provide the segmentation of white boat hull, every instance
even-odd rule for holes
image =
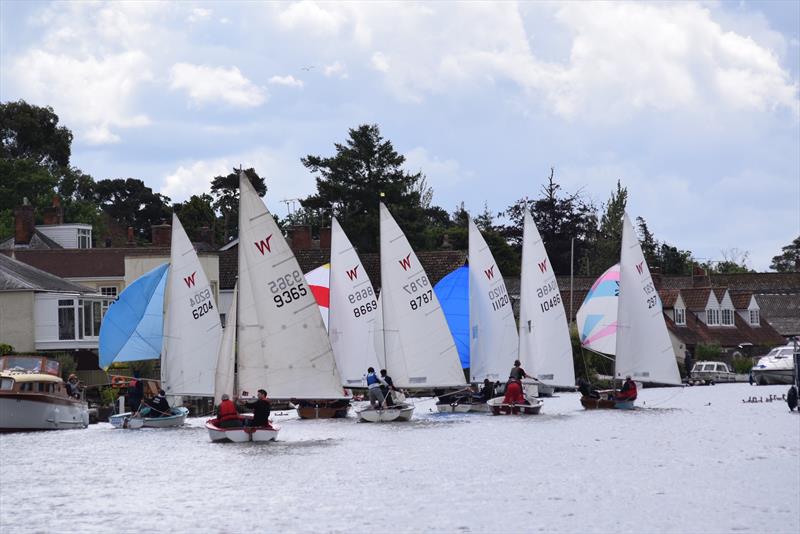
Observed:
[[[370,407],[365,408],[357,412],[359,419],[366,422],[375,422],[407,421],[411,419],[414,410],[414,406],[408,403],[404,403],[397,406],[380,409],[374,409]]]
[[[130,425],[137,428],[143,427],[152,428],[170,428],[182,426],[189,412],[188,408],[182,407],[171,408],[172,415],[168,416],[155,418],[133,416],[134,414],[130,412],[114,415],[109,418],[109,422],[116,428],[127,428],[131,421],[143,420],[143,424]]]
[[[508,404],[504,403],[504,397],[497,397],[489,400],[487,404],[493,415],[535,415],[539,413],[544,401],[534,397],[526,396],[527,404]]]
[[[794,368],[784,369],[763,369],[753,368],[752,371],[753,382],[758,385],[779,385],[784,384],[788,385],[793,384],[794,378]]]
[[[211,419],[206,422],[206,427],[212,442],[231,442],[235,443],[254,442],[263,442],[274,441],[277,437],[280,429],[277,427],[257,427],[259,428],[243,427],[226,428],[216,426],[216,419]],[[242,417],[246,419],[247,415]]]
[[[55,399],[42,395],[40,399],[23,399],[18,395],[11,397],[0,397],[0,431],[53,430],[81,428],[86,428],[89,423],[88,403],[64,399]]]

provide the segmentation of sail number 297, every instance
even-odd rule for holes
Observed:
[[[304,278],[300,272],[296,270],[267,283],[273,295],[273,300],[278,308],[302,297],[309,293],[303,282]]]
[[[658,302],[658,298],[657,295],[656,290],[652,282],[648,282],[643,288],[647,299],[648,310],[656,306]]]

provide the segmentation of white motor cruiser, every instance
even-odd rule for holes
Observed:
[[[773,348],[769,353],[759,359],[756,365],[752,367],[751,373],[753,381],[759,385],[792,384],[794,380],[794,354],[800,350],[800,345],[789,344]]]

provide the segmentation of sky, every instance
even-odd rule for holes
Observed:
[[[620,181],[629,193],[628,213],[645,219],[655,238],[691,251],[700,261],[747,258],[748,267],[767,271],[771,258],[800,234],[800,2],[420,2],[24,2],[0,1],[0,101],[22,100],[51,107],[74,134],[72,164],[97,179],[134,177],[177,202],[208,190],[210,179],[241,165],[254,168],[267,181],[269,209],[283,218],[291,201],[315,192],[315,179],[299,160],[308,155],[332,156],[353,127],[373,123],[405,158],[408,172],[422,171],[434,192],[433,203],[452,212],[461,201],[475,216],[485,208],[500,212],[520,198],[538,196],[552,166],[565,192],[579,191],[599,207]]]

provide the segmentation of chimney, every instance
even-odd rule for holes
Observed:
[[[207,244],[213,247],[214,245],[214,237],[211,228],[208,226],[202,226],[199,230],[199,236],[198,234],[199,241]]]
[[[52,203],[51,207],[48,207],[43,210],[43,225],[58,225],[63,224],[63,209],[61,206],[60,198],[55,194],[52,199]]]
[[[692,286],[696,288],[701,287],[710,287],[710,278],[704,269],[696,265],[693,267]]]
[[[168,224],[151,225],[152,241],[152,245],[155,247],[169,247],[171,244],[171,226]]]
[[[34,233],[35,228],[34,211],[33,206],[29,204],[28,199],[24,197],[22,206],[16,207],[14,211],[15,223],[15,244],[20,245],[25,245],[29,244]]]
[[[312,245],[311,234],[311,228],[307,225],[294,225],[289,227],[287,231],[290,239],[290,245],[293,251],[306,250],[311,249]]]
[[[127,229],[127,245],[131,247],[135,246],[134,233],[134,228],[130,226]]]
[[[319,229],[319,248],[323,250],[327,250],[331,248],[331,227],[324,227]]]

